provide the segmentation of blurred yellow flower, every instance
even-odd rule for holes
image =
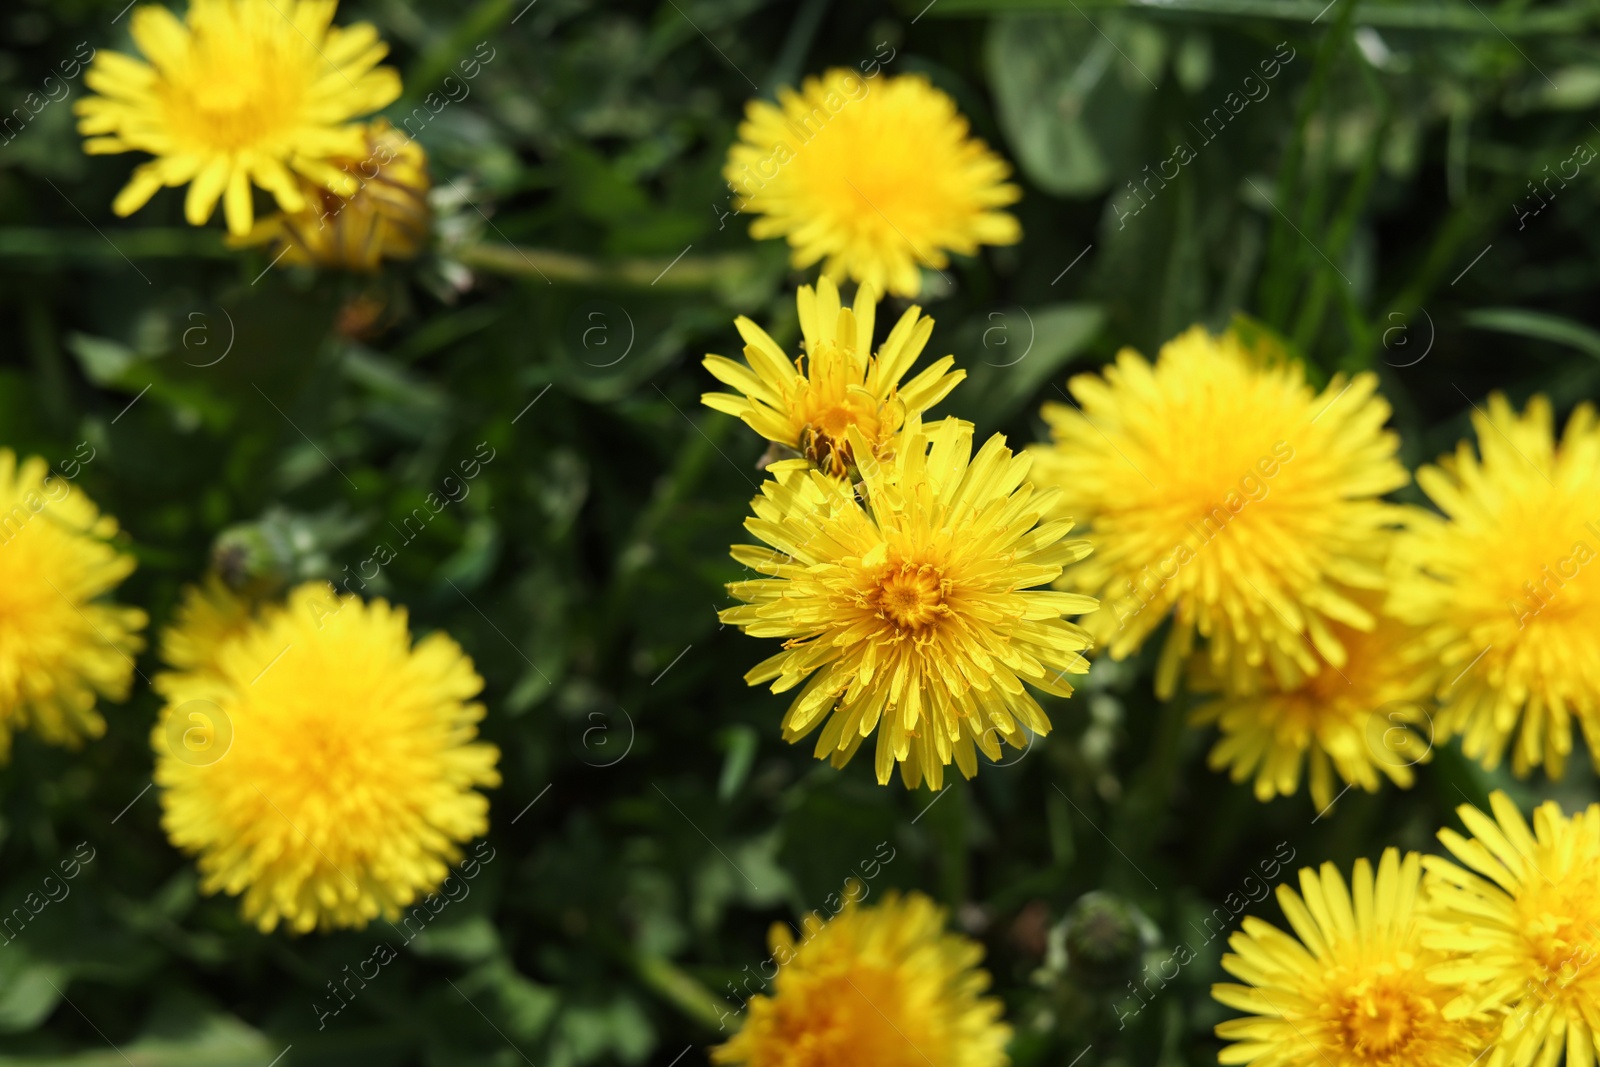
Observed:
[[[300,179],[306,207],[296,212],[280,212],[259,221],[247,236],[229,239],[235,246],[274,244],[274,264],[319,266],[358,272],[375,272],[384,259],[410,259],[419,253],[428,236],[430,215],[427,199],[430,184],[426,156],[420,145],[381,119],[365,125],[366,147],[361,158],[332,160],[337,166],[358,178],[360,188],[346,199],[305,179]]]
[[[1429,970],[1441,957],[1424,949],[1426,913],[1420,898],[1421,865],[1415,852],[1402,857],[1393,847],[1382,854],[1376,876],[1366,858],[1356,860],[1350,887],[1332,863],[1300,871],[1301,894],[1283,885],[1277,889],[1278,902],[1298,939],[1251,915],[1228,943],[1234,954],[1223,956],[1222,967],[1245,984],[1222,983],[1212,986],[1214,998],[1248,1015],[1218,1024],[1217,1036],[1232,1043],[1219,1054],[1219,1063],[1285,1067],[1472,1067],[1487,1043],[1484,1027],[1445,1012],[1450,993]]]
[[[1418,471],[1417,482],[1445,516],[1416,509],[1396,549],[1403,571],[1392,594],[1392,610],[1425,629],[1430,677],[1443,704],[1439,722],[1441,737],[1462,735],[1464,752],[1491,767],[1498,765],[1520,721],[1521,731],[1513,751],[1513,768],[1519,776],[1542,764],[1551,776],[1560,777],[1573,747],[1573,716],[1578,719],[1598,767],[1600,758],[1600,560],[1600,431],[1592,406],[1580,405],[1572,414],[1560,443],[1555,442],[1550,403],[1536,396],[1519,417],[1497,393],[1473,417],[1479,450],[1462,441],[1454,454]]]
[[[1081,408],[1051,402],[1043,409],[1055,443],[1034,446],[1040,483],[1061,489],[1060,512],[1082,524],[1096,554],[1067,577],[1071,587],[1100,597],[1106,606],[1085,624],[1116,660],[1134,653],[1170,614],[1174,621],[1157,669],[1156,692],[1168,698],[1198,636],[1207,639],[1213,673],[1236,692],[1249,688],[1253,671],[1265,663],[1285,688],[1327,664],[1342,668],[1348,654],[1334,623],[1368,631],[1375,618],[1352,597],[1349,588],[1375,589],[1383,585],[1382,550],[1400,510],[1379,499],[1409,480],[1396,458],[1398,437],[1382,428],[1390,413],[1371,373],[1333,381],[1320,393],[1307,385],[1301,364],[1247,349],[1234,331],[1216,337],[1197,325],[1164,345],[1154,366],[1128,348],[1103,373],[1074,376],[1069,385]]]
[[[156,679],[166,704],[153,735],[165,830],[175,846],[198,855],[203,891],[243,894],[242,915],[266,932],[283,922],[295,931],[363,926],[379,916],[394,920],[405,906],[442,883],[461,843],[487,830],[488,800],[473,787],[499,785],[497,748],[474,739],[485,709],[472,701],[483,684],[457,643],[438,631],[413,646],[404,609],[334,595],[327,583],[307,583],[293,590],[284,604],[264,607],[253,622],[213,646],[207,661]],[[199,609],[193,599],[164,647],[199,653],[217,639],[220,612]]]
[[[953,761],[968,779],[977,772],[976,750],[998,760],[1000,739],[1022,748],[1028,733],[1046,734],[1051,723],[1024,684],[1060,698],[1073,693],[1064,676],[1087,672],[1085,631],[1062,616],[1095,610],[1092,597],[1040,589],[1090,550],[1084,541],[1066,540],[1070,521],[1042,521],[1055,496],[1026,483],[1030,459],[1010,452],[997,434],[972,456],[972,425],[952,419],[925,428],[912,416],[893,459],[862,471],[864,506],[853,488],[794,461],[776,465],[745,528],[772,548],[734,546],[734,558],[767,578],[732,583],[729,592],[744,603],[719,615],[754,636],[784,639],[784,650],[753,668],[744,678],[781,694],[805,683],[783,719],[783,737],[793,743],[822,725],[814,754],[842,767],[874,729],[878,729],[875,770],[882,785],[898,761],[906,787],[942,787],[942,768]],[[847,439],[859,455],[869,444],[853,427]]]
[[[1194,710],[1196,724],[1216,723],[1222,735],[1207,760],[1214,770],[1229,768],[1232,781],[1241,782],[1253,775],[1255,796],[1263,802],[1298,792],[1302,767],[1309,766],[1310,797],[1319,812],[1326,811],[1341,790],[1352,786],[1376,793],[1383,775],[1404,789],[1414,784],[1413,767],[1430,758],[1434,732],[1429,715],[1431,695],[1414,658],[1416,631],[1381,612],[1379,595],[1363,591],[1350,597],[1377,620],[1371,631],[1360,631],[1336,622],[1330,627],[1348,657],[1341,669],[1328,666],[1283,687],[1269,670],[1255,668],[1246,691],[1225,692]],[[1223,688],[1211,673],[1204,653],[1196,655],[1195,689],[1205,691]]]
[[[982,245],[1015,244],[1022,234],[1016,218],[1000,209],[1020,199],[1020,188],[1007,182],[1011,167],[985,144],[971,135],[953,100],[920,75],[865,79],[846,68],[805,79],[800,90],[779,89],[779,104],[750,100],[723,173],[741,210],[761,215],[750,227],[754,238],[785,237],[791,245],[793,266],[804,269],[822,260],[824,275],[838,282],[847,277],[897,295],[914,297],[921,288],[919,265],[941,269],[948,265],[948,251],[970,256]]]
[[[142,207],[159,188],[189,185],[184,214],[191,225],[204,225],[222,197],[229,233],[243,236],[253,227],[252,183],[271,193],[285,212],[306,211],[307,202],[297,175],[340,196],[354,196],[360,183],[333,164],[335,158],[362,158],[364,133],[350,122],[394,102],[402,90],[397,72],[377,65],[388,51],[371,24],[332,28],[336,0],[192,0],[184,22],[161,6],[140,6],[131,16],[131,34],[146,60],[107,50],[98,53],[85,80],[95,93],[75,105],[86,152],[100,155],[142,150],[158,158],[140,165],[112,204],[115,214],[125,217]]]
[[[190,585],[183,590],[173,623],[163,630],[160,639],[161,658],[168,666],[180,671],[199,671],[215,668],[218,652],[227,640],[244,632],[254,618],[254,610],[250,600],[232,589],[216,574],[210,574],[201,585]],[[171,674],[157,675],[158,680],[177,677]]]
[[[946,932],[943,911],[918,892],[903,897],[891,892],[880,906],[858,906],[852,901],[828,922],[808,914],[797,937],[784,923],[773,924],[769,935],[776,971],[773,994],[750,997],[746,1022],[736,1035],[710,1051],[712,1063],[750,1067],[930,1067],[1003,1067],[1010,1062],[1005,1050],[1012,1031],[1002,1020],[1003,1004],[985,995],[991,978],[981,968],[983,946],[964,936]]]
[[[892,443],[908,416],[919,415],[941,401],[967,374],[952,369],[953,356],[941,357],[901,388],[900,383],[925,347],[935,324],[913,305],[901,317],[876,355],[871,354],[877,295],[865,284],[857,290],[854,308],[843,308],[835,284],[824,276],[815,290],[802,285],[797,298],[805,354],[791,361],[766,332],[742,315],[734,322],[745,342],[746,366],[717,355],[706,355],[705,366],[715,377],[743,394],[705,393],[701,401],[710,408],[739,417],[767,440],[801,454],[818,468],[838,478],[847,475],[862,461],[851,452],[846,432],[854,428],[868,444],[870,458],[881,461],[892,456]]]
[[[1532,833],[1517,806],[1498,790],[1490,798],[1494,819],[1468,804],[1456,809],[1472,838],[1444,828],[1438,838],[1467,869],[1439,856],[1424,859],[1434,920],[1427,942],[1454,957],[1429,973],[1457,995],[1445,1010],[1451,1019],[1487,1012],[1498,1031],[1494,1049],[1483,1067],[1559,1063],[1565,1050],[1568,1067],[1593,1064],[1600,1049],[1600,832],[1600,804],[1567,818],[1552,800],[1535,808]]]
[[[105,733],[105,721],[95,706],[100,698],[126,699],[135,667],[133,658],[144,646],[138,634],[148,620],[142,609],[111,604],[104,598],[135,569],[135,559],[110,543],[119,528],[115,519],[102,515],[89,499],[36,456],[19,462],[11,449],[0,449],[0,761],[9,758],[13,733],[28,728],[48,743],[74,748]]]

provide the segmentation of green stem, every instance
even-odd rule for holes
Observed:
[[[671,290],[710,288],[734,284],[757,268],[755,257],[745,254],[724,254],[709,256],[683,256],[675,260],[668,258],[629,258],[603,262],[564,252],[482,242],[455,250],[451,255],[466,266],[484,271],[557,283],[596,286],[604,285]]]
[[[114,228],[101,231],[22,227],[0,227],[0,258],[108,261],[114,263],[137,259],[181,258],[231,259],[240,253],[225,246],[222,231],[208,228]]]
[[[670,961],[660,956],[637,954],[632,957],[636,972],[645,985],[659,994],[690,1019],[712,1030],[724,1029],[727,1019],[737,1019],[710,990]]]
[[[29,347],[37,377],[38,393],[42,408],[57,430],[65,431],[72,419],[69,387],[52,311],[43,292],[34,288],[24,303],[23,319]]]

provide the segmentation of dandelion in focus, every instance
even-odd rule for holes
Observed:
[[[1600,866],[1600,804],[1568,817],[1550,800],[1534,810],[1532,829],[1503,791],[1490,796],[1491,816],[1467,804],[1456,809],[1471,837],[1444,828],[1438,836],[1460,864],[1439,856],[1425,858],[1430,901],[1435,917],[1427,943],[1453,957],[1430,973],[1456,995],[1445,1011],[1453,1019],[1484,1013],[1492,1019],[1497,1040],[1485,1067],[1558,1063],[1564,1050],[1568,1066],[1592,1065],[1600,1048]]]
[[[1384,851],[1375,874],[1367,858],[1357,859],[1349,886],[1333,864],[1300,871],[1300,893],[1281,885],[1276,895],[1295,937],[1254,916],[1246,916],[1221,965],[1243,984],[1221,983],[1212,987],[1215,999],[1247,1015],[1217,1025],[1217,1036],[1231,1043],[1219,1054],[1219,1063],[1285,1067],[1473,1067],[1487,1043],[1484,1026],[1445,1012],[1451,993],[1433,977],[1431,969],[1441,958],[1424,947],[1426,912],[1420,890],[1422,862],[1416,852],[1402,856],[1393,848]]]
[[[925,347],[935,324],[914,306],[904,313],[875,355],[872,350],[877,295],[866,285],[858,289],[853,308],[843,308],[836,285],[824,276],[815,290],[802,285],[797,298],[805,354],[791,361],[765,331],[743,316],[734,322],[745,342],[745,366],[716,355],[707,355],[704,364],[713,375],[739,393],[706,393],[701,402],[714,409],[740,418],[762,436],[791,455],[798,454],[834,477],[844,477],[867,457],[877,462],[891,457],[894,441],[908,417],[920,415],[943,399],[967,374],[952,369],[953,356],[941,357],[902,387],[901,382]],[[861,457],[854,454],[848,437],[853,429],[868,445]]]
[[[925,429],[913,417],[892,460],[864,471],[860,490],[808,468],[802,460],[779,464],[754,503],[746,528],[769,547],[735,546],[733,558],[766,577],[730,584],[731,595],[744,602],[719,616],[754,636],[784,639],[785,649],[752,669],[744,679],[781,693],[800,688],[783,721],[784,739],[795,742],[821,727],[814,754],[842,767],[877,729],[875,770],[882,785],[898,762],[906,787],[941,788],[943,768],[953,762],[968,779],[977,773],[976,752],[998,761],[1001,740],[1020,748],[1029,734],[1047,734],[1051,723],[1028,687],[1059,698],[1073,693],[1066,676],[1087,672],[1088,634],[1065,616],[1094,610],[1098,602],[1084,595],[1040,589],[1090,550],[1084,541],[1067,539],[1071,521],[1045,519],[1057,494],[1037,491],[1028,480],[1030,457],[1013,455],[997,434],[973,456],[971,425],[951,418]],[[848,440],[859,453],[869,444],[853,427]]]

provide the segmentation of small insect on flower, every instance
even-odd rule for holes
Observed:
[[[750,685],[770,682],[777,693],[803,685],[783,720],[784,739],[795,742],[822,726],[814,754],[842,767],[876,728],[876,778],[885,785],[896,762],[907,787],[941,788],[943,768],[953,761],[967,778],[977,773],[976,750],[998,761],[1000,739],[1020,749],[1029,733],[1047,734],[1051,723],[1027,686],[1057,697],[1071,696],[1067,675],[1087,672],[1088,634],[1063,616],[1095,610],[1094,598],[1041,588],[1090,551],[1085,541],[1065,539],[1072,522],[1044,519],[1057,494],[1037,491],[1027,480],[1030,458],[1012,454],[998,434],[972,455],[972,425],[951,418],[926,428],[913,416],[891,461],[863,468],[860,489],[811,469],[802,459],[776,464],[745,528],[772,548],[735,546],[733,557],[766,578],[733,583],[729,592],[744,603],[719,616],[754,636],[784,638],[785,648],[744,676]],[[847,439],[858,455],[869,449],[863,434],[851,427]]]
[[[119,527],[115,519],[102,515],[88,497],[36,456],[19,462],[11,449],[0,449],[0,761],[9,758],[13,733],[28,728],[48,743],[74,748],[105,733],[105,721],[95,706],[101,697],[121,701],[127,697],[147,616],[142,610],[110,603],[106,598],[135,568],[135,559],[112,544]]]
[[[881,292],[914,298],[921,289],[920,265],[943,270],[951,253],[973,255],[981,245],[1007,245],[1020,241],[1021,229],[1015,217],[999,209],[1020,200],[1020,189],[1007,181],[1011,167],[971,132],[952,99],[919,75],[866,79],[845,68],[804,80],[799,92],[780,88],[778,105],[752,99],[723,172],[742,210],[761,215],[750,227],[754,238],[786,237],[794,267],[804,269],[823,260],[823,276],[838,282],[850,277]]]
[[[365,925],[377,917],[396,919],[404,907],[442,883],[463,842],[487,830],[488,800],[475,788],[499,785],[497,748],[475,739],[484,708],[472,701],[484,684],[456,643],[438,631],[413,645],[405,611],[382,601],[335,596],[330,585],[312,582],[294,589],[285,603],[262,606],[241,625],[238,602],[212,591],[190,595],[163,647],[179,669],[160,674],[153,684],[167,701],[153,736],[165,830],[174,846],[198,855],[202,891],[243,895],[242,914],[266,933],[282,922],[296,932]]]
[[[766,332],[742,315],[734,324],[746,342],[744,366],[718,355],[707,355],[704,366],[717,378],[740,393],[703,393],[702,402],[712,409],[739,417],[763,437],[832,476],[859,479],[858,466],[867,461],[880,462],[892,457],[894,442],[908,417],[920,415],[941,401],[967,374],[953,369],[954,357],[945,355],[904,385],[900,384],[927,344],[935,324],[913,305],[902,316],[874,356],[872,346],[877,296],[869,285],[858,288],[853,309],[843,307],[835,284],[824,277],[815,289],[803,285],[796,295],[805,354],[791,361]],[[868,445],[860,455],[854,454],[847,434],[854,429]]]
[[[780,922],[771,927],[772,962],[778,967],[771,992],[750,997],[746,1022],[735,1036],[711,1051],[712,1063],[745,1067],[929,1067],[1005,1067],[1011,1029],[1002,1019],[1003,1003],[984,994],[991,981],[981,968],[983,946],[970,938],[945,931],[945,914],[928,897],[915,892],[904,897],[891,892],[879,906],[858,906],[853,900],[827,922],[812,914],[804,919],[798,934]]]
[[[142,5],[131,14],[131,33],[145,59],[106,50],[98,52],[84,81],[95,93],[74,105],[87,154],[146,152],[157,158],[140,165],[112,204],[117,216],[137,212],[160,188],[188,185],[184,216],[191,225],[205,225],[221,198],[229,234],[246,235],[253,225],[252,185],[270,192],[285,213],[308,209],[302,178],[339,196],[352,197],[360,187],[357,179],[334,164],[335,159],[361,158],[365,135],[353,121],[392,103],[402,91],[399,76],[392,68],[377,66],[388,51],[371,24],[332,27],[337,0],[192,0],[183,22],[164,6]]]

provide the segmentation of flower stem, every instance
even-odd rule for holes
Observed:
[[[452,256],[468,267],[487,272],[573,284],[672,289],[718,288],[734,284],[758,269],[757,259],[744,253],[672,258],[634,258],[600,261],[570,253],[494,243],[478,243],[455,250]]]

